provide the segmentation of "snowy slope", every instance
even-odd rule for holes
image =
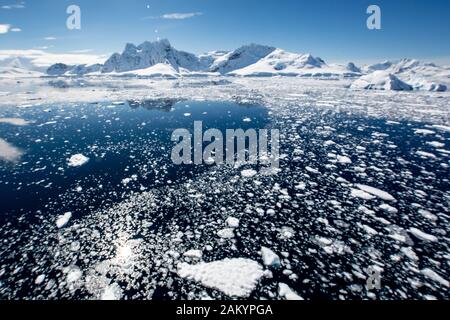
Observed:
[[[356,76],[360,74],[352,63],[348,66],[332,65],[328,65],[320,58],[314,57],[310,54],[302,54],[291,53],[280,49],[276,49],[270,54],[253,64],[238,70],[229,73],[230,75],[243,76],[274,76],[278,75],[285,76],[294,76],[317,77],[341,75],[342,76]]]
[[[244,68],[253,64],[257,62],[271,53],[277,49],[273,47],[253,44],[250,44],[239,48],[234,51],[217,58],[211,66],[209,70],[213,72],[218,72],[222,74],[226,74],[236,70]]]
[[[351,86],[352,89],[359,89],[382,90],[406,91],[410,91],[414,88],[408,84],[404,82],[398,78],[394,75],[386,71],[380,70],[361,77],[354,82]]]

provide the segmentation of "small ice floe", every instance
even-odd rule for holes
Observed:
[[[107,301],[111,301],[120,300],[122,296],[122,290],[118,284],[114,283],[104,289],[101,295],[101,300]]]
[[[247,117],[246,116],[243,120],[243,122],[250,122],[253,120],[251,118]]]
[[[75,266],[70,266],[72,267],[69,267],[64,270],[67,274],[66,279],[68,283],[73,283],[78,281],[82,278],[83,274],[79,267]]]
[[[446,132],[450,132],[450,126],[438,125],[432,125],[432,127],[438,130],[444,131]]]
[[[337,161],[341,164],[351,164],[352,162],[352,161],[349,157],[345,156],[342,156],[338,155],[337,157]]]
[[[23,154],[22,150],[12,145],[6,141],[0,138],[0,160],[3,160],[9,162],[17,162]]]
[[[279,283],[278,290],[278,292],[279,296],[287,300],[304,300],[301,296],[294,292],[287,284],[283,283]]]
[[[39,275],[35,280],[34,282],[37,286],[38,285],[42,284],[45,279],[46,276],[43,274]]]
[[[258,173],[254,170],[252,169],[249,169],[241,171],[241,176],[245,178],[249,178],[253,177]]]
[[[410,228],[409,230],[411,234],[412,234],[417,238],[424,241],[436,242],[438,240],[437,237],[426,233],[416,228]]]
[[[398,210],[395,208],[387,204],[383,204],[379,206],[380,209],[386,212],[391,214],[395,214],[398,213]]]
[[[223,260],[206,263],[200,263],[193,265],[181,262],[178,266],[178,275],[183,278],[195,281],[206,287],[218,290],[231,297],[240,297],[244,298],[249,297],[257,285],[260,279],[264,276],[264,272],[262,266],[255,261],[243,258],[237,258],[231,259],[227,258]]]
[[[228,217],[226,221],[226,224],[231,228],[235,228],[239,227],[239,219],[238,219],[234,217]]]
[[[424,268],[426,269],[421,270],[421,273],[430,279],[438,283],[447,288],[449,288],[450,286],[450,282],[445,279],[434,271],[429,268]]]
[[[431,135],[435,134],[435,132],[431,130],[425,129],[417,129],[413,132],[416,134],[425,135]]]
[[[368,193],[358,189],[353,189],[352,187],[350,195],[353,197],[361,198],[362,199],[367,200],[371,200],[375,198],[375,197]]]
[[[182,255],[189,258],[200,259],[202,258],[202,252],[203,251],[199,250],[192,249],[187,251]]]
[[[68,222],[71,218],[72,217],[72,213],[70,212],[66,212],[65,214],[58,217],[56,221],[56,224],[58,228],[63,228]]]
[[[365,192],[375,196],[383,200],[388,201],[394,201],[396,200],[393,196],[386,192],[376,188],[365,185],[359,184],[357,184],[357,187],[361,190]]]
[[[432,158],[432,159],[436,158],[436,155],[433,154],[428,152],[422,151],[416,151],[416,154],[420,156],[420,157],[427,158]]]
[[[403,247],[401,250],[401,251],[404,255],[410,259],[415,261],[419,260],[419,259],[417,255],[413,250],[411,247]]]
[[[292,228],[287,226],[283,226],[279,231],[279,237],[282,239],[289,239],[295,236],[295,232]]]
[[[444,143],[437,141],[428,141],[427,143],[428,145],[433,147],[436,148],[441,148],[445,147],[445,143]]]
[[[320,172],[318,170],[308,166],[306,166],[305,169],[310,173],[315,174],[319,174]]]
[[[25,126],[32,123],[24,119],[20,118],[0,118],[0,123],[4,123],[13,125],[18,126]]]
[[[276,254],[270,249],[266,247],[261,247],[261,257],[262,255],[264,265],[267,266],[278,268],[280,265],[280,259],[278,255]]]
[[[438,217],[427,210],[419,209],[418,212],[420,214],[425,218],[430,220],[434,222],[438,220]]]
[[[186,117],[190,117],[191,115],[191,113],[184,113],[185,118]]]
[[[75,154],[70,157],[68,161],[68,165],[71,167],[79,167],[85,164],[89,161],[89,158],[85,156],[82,154]]]
[[[234,238],[234,229],[232,228],[225,228],[218,231],[217,234],[220,238],[229,239]]]

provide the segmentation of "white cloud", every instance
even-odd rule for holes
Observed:
[[[74,64],[89,64],[104,63],[108,57],[104,55],[85,54],[65,53],[50,53],[42,50],[30,49],[27,50],[0,50],[0,63],[4,60],[10,59],[16,57],[20,57],[29,60],[32,64],[38,68],[44,68],[48,67],[53,64],[57,63]]]
[[[10,31],[13,32],[20,32],[23,30],[21,28],[13,27],[15,28],[11,28]]]
[[[9,30],[11,26],[8,24],[0,24],[0,34],[3,34],[8,33]]]
[[[76,50],[70,52],[72,53],[88,53],[93,51],[93,49],[80,49],[82,50]]]
[[[17,9],[21,9],[25,8],[25,2],[21,2],[17,4],[5,5],[1,6],[1,8],[6,10]]]
[[[44,40],[53,41],[51,40],[55,40],[58,38],[51,36],[47,37],[45,37]]]
[[[192,18],[196,16],[200,16],[204,14],[200,12],[194,12],[192,13],[171,13],[165,14],[161,16],[152,16],[142,18],[145,19],[165,19],[178,20],[182,20]]]

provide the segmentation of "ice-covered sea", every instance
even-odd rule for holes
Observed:
[[[181,81],[136,81],[132,87],[126,82],[97,86],[92,83],[63,90],[46,88],[26,93],[7,93],[0,110],[0,192],[0,298],[57,299],[198,299],[221,298],[283,299],[362,299],[449,298],[450,259],[449,214],[449,178],[450,130],[448,118],[449,95],[445,93],[404,93],[353,91],[331,81],[308,83],[295,79],[240,79],[229,81],[194,79]],[[253,166],[231,167],[226,165],[176,166],[170,161],[171,135],[174,128],[191,128],[194,120],[201,120],[210,128],[278,128],[281,132],[280,170],[271,175],[261,175]],[[368,288],[367,281],[375,271],[379,274],[380,288]]]

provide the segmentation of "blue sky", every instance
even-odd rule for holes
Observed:
[[[175,48],[197,53],[220,49],[231,50],[248,43],[268,44],[295,52],[304,53],[308,52],[332,62],[357,61],[373,61],[409,57],[434,61],[443,60],[450,62],[450,20],[447,15],[450,11],[450,0],[322,0],[318,1],[288,0],[84,0],[29,0],[24,2],[13,0],[0,0],[0,25],[9,25],[9,32],[0,33],[0,50],[42,48],[52,53],[87,52],[91,54],[108,54],[122,50],[126,42],[138,43],[158,37],[169,39]],[[72,4],[80,5],[82,15],[82,30],[67,30],[66,25],[66,7]],[[366,26],[366,9],[371,4],[380,5],[382,12],[382,30],[368,30]]]

